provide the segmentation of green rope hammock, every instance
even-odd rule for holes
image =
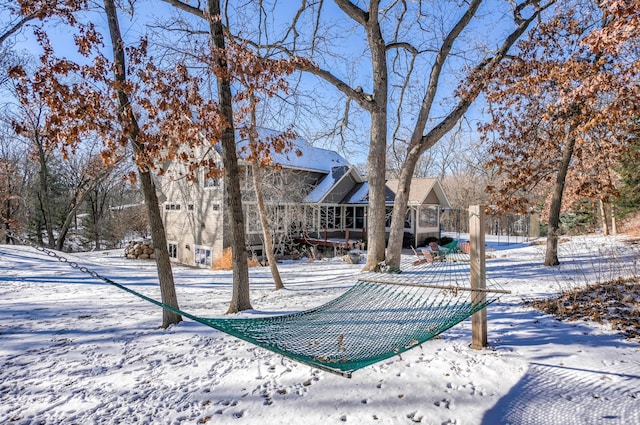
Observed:
[[[198,322],[304,364],[347,377],[357,370],[402,353],[431,339],[474,314],[498,299],[500,294],[509,293],[501,289],[471,290],[468,285],[470,273],[469,263],[440,262],[417,267],[406,265],[402,274],[363,273],[353,287],[333,301],[312,309],[290,314],[253,318],[234,318],[226,317],[214,318],[200,317],[172,307],[104,278],[107,282],[148,301]]]
[[[314,309],[288,315],[259,318],[196,318],[202,323],[305,364],[349,377],[354,371],[404,352],[429,340],[480,310],[496,299],[483,293],[475,294],[470,291],[453,288],[439,289],[377,281],[369,281],[364,276],[357,284],[337,299]]]
[[[402,274],[362,273],[353,287],[333,301],[312,309],[290,314],[253,318],[209,318],[196,316],[153,299],[67,260],[53,251],[38,247],[41,251],[80,270],[145,300],[188,318],[307,365],[348,377],[356,370],[400,354],[429,340],[481,310],[507,292],[498,288],[473,290],[469,287],[470,263],[448,262],[431,263],[415,267],[410,262],[402,264]]]

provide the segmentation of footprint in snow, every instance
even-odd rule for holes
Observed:
[[[443,399],[439,401],[437,401],[433,404],[438,407],[442,407],[448,409],[452,409],[453,407],[453,403],[451,400]]]
[[[412,412],[406,415],[408,419],[415,423],[421,423],[424,416],[417,411],[413,412]]]

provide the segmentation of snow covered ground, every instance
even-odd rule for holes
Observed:
[[[28,247],[0,245],[0,424],[289,424],[322,425],[338,423],[377,424],[640,424],[640,343],[626,340],[605,326],[587,322],[561,322],[524,305],[523,301],[627,273],[638,273],[638,251],[618,238],[579,237],[561,245],[561,267],[542,267],[542,246],[494,240],[489,242],[488,275],[511,293],[488,308],[490,349],[470,350],[470,320],[463,322],[436,339],[396,358],[362,369],[350,380],[302,365],[189,320],[161,330],[161,309]],[[279,266],[287,289],[272,291],[268,268],[251,269],[253,307],[258,311],[291,311],[312,308],[338,296],[353,284],[360,267],[337,260],[290,263]],[[174,267],[180,308],[197,315],[213,317],[225,312],[230,298],[231,272]],[[160,298],[153,262],[122,259],[120,250],[66,255],[68,259],[154,298]]]

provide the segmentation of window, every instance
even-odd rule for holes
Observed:
[[[271,225],[272,229],[275,229],[279,231],[283,231],[287,220],[286,210],[285,205],[278,205],[269,209],[270,211],[271,219],[270,217]]]
[[[290,234],[295,235],[300,234],[306,228],[303,222],[305,215],[304,217],[305,205],[286,205],[288,221],[289,231]]]
[[[413,224],[412,226],[413,220],[413,216],[412,209],[408,209],[405,215],[404,228],[407,229],[413,229]]]
[[[203,183],[204,188],[216,188],[220,187],[220,179],[216,178],[206,178],[205,176]]]
[[[260,233],[262,230],[258,209],[256,204],[248,203],[244,203],[244,209],[245,217],[244,215],[246,232],[249,233]]]
[[[171,243],[171,241],[168,245],[169,257],[172,259],[177,259],[178,257],[178,245],[175,243]]]
[[[391,207],[386,207],[385,210],[385,225],[387,228],[391,227],[392,218],[393,208]]]
[[[438,227],[438,217],[439,207],[434,205],[428,206],[422,205],[419,210],[419,214],[418,223],[420,227]]]
[[[344,229],[363,229],[365,226],[365,207],[345,207],[344,224]]]
[[[345,207],[345,227],[346,229],[350,229],[354,228],[354,207]]]
[[[333,207],[334,209],[334,224],[336,229],[340,229],[342,225],[342,207]]]
[[[210,267],[212,264],[212,254],[211,249],[206,247],[196,246],[195,249],[195,264],[198,265],[206,266]]]
[[[337,206],[320,206],[320,225],[322,229],[340,229],[342,221],[342,208]]]
[[[181,207],[182,206],[178,203],[169,203],[165,204],[165,210],[168,211],[180,211]]]
[[[356,207],[355,210],[355,228],[358,229],[363,229],[365,226],[365,207]]]
[[[309,231],[317,230],[318,224],[318,208],[314,206],[306,206],[305,211],[305,218],[306,230]]]
[[[194,211],[194,204],[188,204],[187,207],[187,211],[192,212]]]

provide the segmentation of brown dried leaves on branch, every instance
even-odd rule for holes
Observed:
[[[215,99],[203,94],[207,76],[223,73],[239,86],[234,98],[236,128],[243,129],[249,111],[255,108],[260,98],[273,96],[280,91],[287,91],[286,76],[294,72],[296,60],[263,60],[245,46],[230,42],[223,52],[206,46],[192,53],[208,71],[209,75],[197,76],[183,63],[160,66],[148,53],[148,42],[143,37],[137,44],[126,48],[127,68],[127,83],[114,82],[113,63],[102,52],[103,47],[102,36],[92,24],[83,25],[69,19],[77,31],[74,39],[80,53],[87,60],[80,63],[57,57],[44,30],[37,30],[37,37],[44,50],[39,69],[30,76],[20,66],[11,70],[11,76],[19,80],[18,89],[21,101],[27,104],[33,102],[44,103],[48,109],[46,124],[47,146],[61,150],[64,155],[70,155],[88,134],[100,137],[104,146],[101,156],[106,163],[112,163],[121,156],[131,140],[136,142],[135,159],[140,169],[151,169],[162,175],[162,164],[170,160],[183,161],[187,179],[196,180],[199,169],[204,168],[209,177],[219,176],[221,172],[209,153],[219,141],[222,133],[228,126]],[[296,136],[291,131],[260,141],[260,149],[249,154],[260,163],[269,164],[271,149],[280,153],[289,148],[288,140]],[[117,90],[124,90],[131,104],[122,109],[118,107]],[[224,54],[228,69],[219,68],[215,59]],[[127,115],[134,114],[140,124],[137,129]]]
[[[492,122],[482,128],[487,139],[494,137],[490,149],[492,158],[487,165],[494,168],[502,178],[499,184],[490,188],[495,204],[508,209],[527,209],[536,199],[536,192],[544,194],[555,180],[565,141],[575,139],[575,149],[566,181],[564,206],[585,198],[605,198],[616,194],[616,181],[612,170],[626,149],[629,135],[636,131],[640,105],[640,64],[637,41],[640,36],[640,0],[628,1],[609,1],[603,10],[590,11],[603,14],[601,21],[587,21],[595,14],[577,10],[567,10],[539,26],[528,39],[520,43],[518,57],[507,60],[498,67],[490,83],[487,96],[491,104]]]

